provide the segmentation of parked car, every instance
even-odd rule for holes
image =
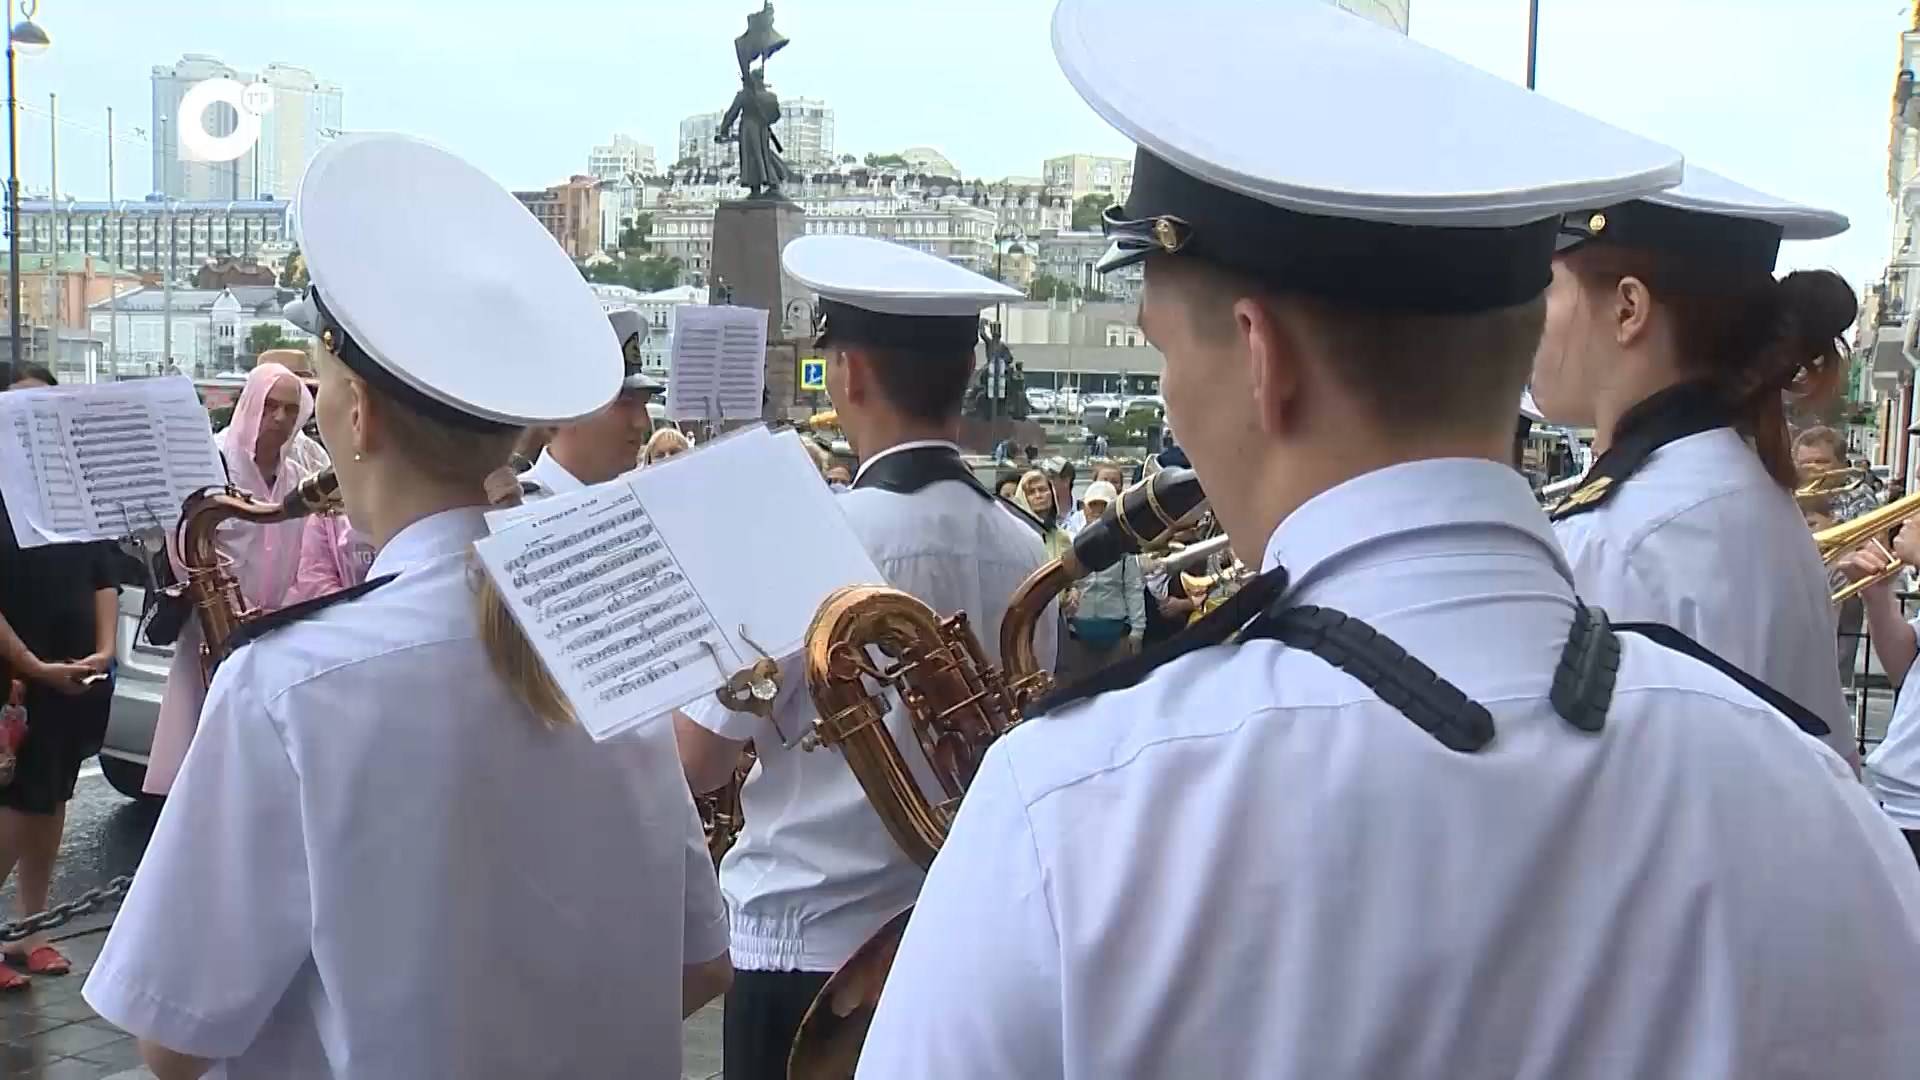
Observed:
[[[142,588],[130,586],[123,589],[120,599],[120,622],[116,649],[118,668],[108,726],[99,760],[103,776],[116,791],[130,798],[144,800],[159,798],[143,794],[142,790],[158,718],[161,699],[173,653],[172,648],[155,646],[141,639],[139,631],[145,594]]]

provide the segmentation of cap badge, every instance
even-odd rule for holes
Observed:
[[[336,345],[336,336],[335,331],[331,328],[327,328],[322,331],[321,336],[321,342],[324,348],[330,353],[337,352]]]
[[[1155,242],[1168,254],[1178,253],[1185,245],[1189,236],[1181,228],[1185,223],[1167,216],[1157,218],[1152,229]]]
[[[1591,233],[1597,234],[1603,231],[1607,224],[1607,217],[1602,213],[1594,213],[1590,218],[1588,222],[1588,228]]]

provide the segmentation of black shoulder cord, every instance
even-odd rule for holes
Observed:
[[[1479,751],[1496,733],[1490,712],[1366,622],[1329,608],[1290,604],[1285,597],[1289,581],[1285,568],[1275,568],[1253,579],[1219,607],[1178,635],[1136,657],[1103,669],[1043,699],[1031,713],[1037,715],[1105,693],[1136,685],[1159,667],[1187,654],[1229,641],[1273,640],[1310,652],[1354,678],[1448,748],[1463,753]],[[1601,612],[1580,606],[1558,667],[1550,699],[1557,713],[1580,731],[1600,732],[1612,697],[1620,661],[1620,643]]]

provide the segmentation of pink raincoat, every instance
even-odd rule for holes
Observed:
[[[190,746],[205,696],[199,652],[202,638],[197,618],[190,618],[179,635],[163,695],[144,786],[146,793],[166,794]],[[298,520],[268,526],[230,521],[217,530],[219,551],[228,557],[246,603],[266,611],[284,606],[298,569],[303,523]],[[266,483],[253,458],[267,396],[278,379],[298,380],[290,370],[278,364],[262,364],[251,370],[234,410],[230,425],[215,437],[232,484],[255,499],[278,503],[304,478],[283,445],[273,485]],[[310,394],[303,385],[296,434],[310,419],[314,405]],[[170,549],[176,574],[186,577],[177,552]]]
[[[322,596],[357,585],[365,579],[375,553],[370,540],[353,528],[343,514],[322,514],[308,518],[305,523],[298,570],[295,582],[284,597],[283,604],[289,605]]]

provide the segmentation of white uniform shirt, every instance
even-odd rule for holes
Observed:
[[[1635,637],[1623,636],[1624,657],[1604,732],[1590,736],[1553,713],[1546,698],[1575,610],[1572,582],[1524,478],[1495,462],[1444,460],[1378,470],[1308,501],[1274,533],[1266,561],[1292,570],[1299,600],[1361,617],[1492,712],[1496,735],[1479,753],[1454,753],[1324,659],[1268,641],[1201,650],[1166,665],[1141,684],[1029,721],[990,750],[930,875],[889,978],[859,1065],[861,1078],[1400,1077],[1523,1080],[1912,1076],[1920,1050],[1920,878],[1908,849],[1839,760],[1717,672]],[[1833,904],[1830,880],[1845,881],[1844,904]]]
[[[522,483],[532,483],[540,486],[539,497],[574,493],[584,489],[586,485],[572,474],[552,456],[550,448],[543,448],[535,462],[519,478]]]
[[[1920,830],[1920,686],[1911,673],[1898,694],[1885,738],[1865,761],[1864,775],[1888,816],[1903,830]],[[1920,619],[1911,624],[1920,634]]]
[[[1665,622],[1820,716],[1831,729],[1826,743],[1852,765],[1858,766],[1858,746],[1839,677],[1836,624],[1828,577],[1800,512],[1737,433],[1721,427],[1673,441],[1660,449],[1600,508],[1563,518],[1553,528],[1572,566],[1580,596],[1616,622]]]
[[[467,549],[486,530],[479,509],[438,513],[406,528],[379,553],[369,576],[400,575],[365,597],[338,604],[236,651],[217,671],[194,744],[162,813],[131,892],[84,990],[87,1001],[110,1023],[184,1053],[223,1060],[213,1075],[236,1078],[679,1077],[684,891],[693,858],[686,841],[694,812],[667,724],[596,746],[581,729],[545,730],[492,672],[476,631]],[[685,943],[692,958],[718,954],[718,941]]]
[[[715,869],[697,810],[687,821],[689,855],[686,876],[686,961],[691,964],[715,959],[727,950],[728,923],[724,902],[720,894]],[[539,462],[546,470],[540,480],[541,488],[526,495],[527,500],[536,501],[584,489],[586,485],[544,453]]]
[[[899,849],[837,749],[801,750],[796,743],[817,718],[798,657],[783,663],[782,689],[770,723],[749,713],[731,713],[709,696],[684,710],[696,723],[730,739],[753,740],[759,762],[742,788],[743,829],[721,864],[720,883],[730,912],[732,961],[739,970],[832,972],[891,917],[915,901],[924,873]],[[965,610],[988,656],[998,663],[998,628],[1012,593],[1046,559],[1039,534],[1011,511],[957,482],[943,480],[910,495],[859,487],[838,497],[849,522],[889,584],[922,600],[943,616]],[[1037,625],[1036,649],[1043,671],[1054,667],[1056,621],[1049,612]],[[898,743],[914,754],[910,724],[898,707],[887,720]],[[929,444],[913,442],[885,453]],[[885,455],[864,462],[862,472]]]

